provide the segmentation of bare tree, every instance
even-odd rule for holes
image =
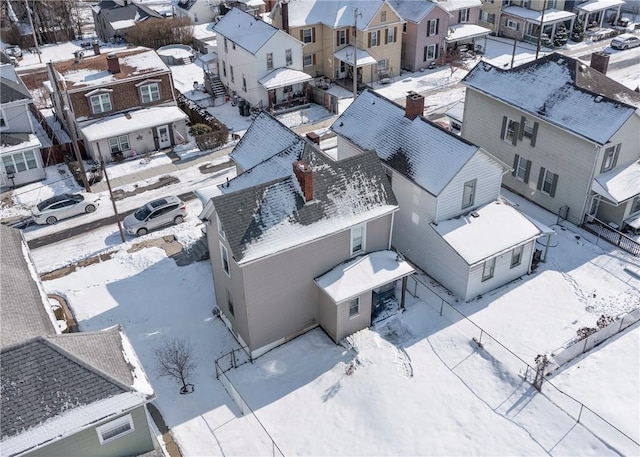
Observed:
[[[192,346],[188,341],[182,338],[175,338],[170,340],[166,340],[155,352],[156,366],[156,374],[160,376],[173,378],[177,383],[181,385],[180,394],[192,393],[194,386],[187,382],[197,365],[194,359]]]
[[[156,18],[150,18],[139,23],[127,30],[125,38],[128,42],[139,46],[143,46],[157,49],[162,46],[178,43],[188,45],[193,45],[193,32],[194,28],[193,24],[189,18],[168,18],[164,19]]]

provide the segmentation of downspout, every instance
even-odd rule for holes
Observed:
[[[580,225],[583,224],[586,211],[587,202],[591,196],[591,185],[595,177],[595,171],[598,161],[599,153],[601,146],[595,145],[596,152],[593,165],[592,171],[588,183],[588,187],[583,204],[582,210],[580,214]]]
[[[395,213],[394,211],[391,215],[391,222],[389,234],[388,250],[391,250],[392,242],[393,227],[394,225]]]

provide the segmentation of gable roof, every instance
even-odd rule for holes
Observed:
[[[261,111],[251,124],[241,139],[230,154],[230,158],[244,170],[251,168],[300,141],[300,136],[298,135],[265,111]]]
[[[97,7],[97,11],[110,23],[122,21],[136,21],[131,23],[131,27],[137,22],[151,17],[162,18],[162,15],[140,3],[135,2],[131,2],[126,5],[121,5],[111,0],[103,0]]]
[[[483,4],[481,0],[438,0],[437,2],[439,6],[448,12],[456,11],[462,9],[477,7],[479,7]]]
[[[405,117],[405,108],[368,89],[360,94],[356,99],[332,125],[331,130],[363,150],[375,151],[382,161],[436,197],[471,157],[479,151],[478,147],[460,137],[449,132],[418,115],[413,121]]]
[[[434,8],[438,7],[438,3],[431,1],[400,0],[399,0],[397,0],[392,4],[402,19],[419,24]]]
[[[215,25],[214,29],[216,33],[238,45],[253,54],[262,48],[279,30],[271,25],[239,9],[234,7],[222,17],[222,19]]]
[[[242,175],[253,176],[257,184],[251,187],[239,186],[241,190],[225,193],[212,199],[235,260],[240,264],[254,260],[340,232],[353,226],[390,213],[397,210],[397,202],[378,158],[372,153],[366,153],[335,162],[306,141],[302,152],[293,149],[257,165],[255,170],[250,170],[229,181],[229,187],[235,186],[234,180],[248,179]],[[299,183],[294,174],[292,158],[301,160],[312,169],[313,199],[305,203]],[[269,167],[276,179],[265,181],[269,174],[259,172],[262,167]],[[289,168],[288,175],[283,177],[284,166]]]
[[[30,101],[32,100],[31,95],[21,80],[15,81],[2,77],[0,77],[0,103],[4,104],[21,100]]]
[[[539,59],[508,70],[504,70],[485,62],[479,63],[463,78],[463,82],[468,86],[494,98],[598,144],[605,144],[634,113],[640,105],[640,95],[632,90],[577,60],[558,53],[554,53]]]
[[[384,0],[346,0],[342,1],[326,0],[297,0],[288,2],[289,27],[301,27],[306,25],[323,24],[329,27],[334,28],[353,27],[354,23],[354,11],[357,7],[358,13],[357,26],[359,30],[366,30],[371,22],[382,7],[386,2],[393,11],[393,6]],[[272,14],[280,14],[281,8],[280,3],[272,10]]]

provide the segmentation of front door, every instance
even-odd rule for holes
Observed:
[[[167,125],[163,126],[157,127],[158,141],[158,148],[163,149],[167,148],[171,146],[171,140],[169,134],[169,127]]]

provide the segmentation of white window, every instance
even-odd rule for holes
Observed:
[[[375,31],[373,32],[369,32],[369,37],[370,47],[375,47],[380,45],[379,40],[379,31]]]
[[[228,252],[227,248],[221,243],[220,242],[221,258],[222,264],[224,272],[230,277],[230,268]]]
[[[465,8],[465,9],[460,10],[458,16],[458,22],[461,23],[465,23],[469,22],[469,14],[470,10],[469,8]]]
[[[228,53],[228,41],[226,37],[224,40],[224,49],[225,53]]]
[[[469,181],[464,184],[463,193],[462,209],[464,209],[473,206],[475,198],[476,182],[478,180],[474,179]]]
[[[520,245],[513,249],[512,253],[511,264],[511,268],[513,268],[521,264],[524,246]]]
[[[378,73],[382,73],[386,71],[387,69],[387,61],[386,59],[382,59],[377,62],[377,71]]]
[[[313,54],[303,55],[303,66],[305,67],[312,66],[313,64]]]
[[[514,161],[515,166],[514,169],[514,175],[517,180],[528,184],[529,178],[531,164],[531,161],[524,158],[516,154]]]
[[[100,426],[96,427],[96,431],[101,445],[105,444],[135,431],[135,429],[131,414],[126,415]]]
[[[383,10],[382,12],[381,10],[381,22],[385,22],[387,19],[387,12]]]
[[[351,228],[351,247],[350,251],[352,255],[359,253],[364,252],[365,248],[365,225],[359,225]]]
[[[222,63],[223,75],[226,79],[227,76],[227,72],[226,63],[223,59]]]
[[[103,94],[98,94],[90,97],[90,101],[92,110],[92,113],[97,114],[112,110],[112,106],[110,97],[110,93],[101,93]]]
[[[437,49],[438,45],[436,44],[432,44],[424,47],[423,59],[426,63],[426,61],[434,60],[437,56]]]
[[[222,239],[225,239],[225,234],[220,220],[217,214],[216,213],[216,217],[217,229],[219,234]]]
[[[601,168],[601,172],[605,172],[610,170],[614,168],[616,164],[621,144],[617,144],[619,145],[612,146],[605,149],[603,163]]]
[[[530,0],[522,0],[522,5],[520,5],[524,8],[529,8],[530,4]]]
[[[439,34],[438,33],[438,29],[439,19],[434,19],[436,20],[429,20],[427,26],[427,36],[431,36]]]
[[[10,155],[6,155],[2,157],[3,165],[6,173],[16,173],[33,169],[38,167],[37,161],[33,150],[28,150],[15,153]]]
[[[152,83],[154,84],[149,84],[141,86],[140,89],[141,94],[143,103],[149,103],[155,101],[160,100],[160,92],[158,83]]]
[[[117,137],[109,138],[108,141],[111,153],[116,153],[125,151],[130,149],[130,145],[129,142],[128,135],[122,135]]]
[[[485,261],[483,266],[482,281],[485,281],[493,277],[495,268],[496,259],[495,257]]]
[[[517,140],[517,132],[519,125],[517,121],[505,117],[503,122],[503,126],[502,139],[506,142],[511,144],[515,144]]]
[[[555,174],[547,170],[545,170],[543,181],[542,191],[550,195],[553,184],[555,175]]]
[[[481,21],[483,21],[487,23],[494,24],[495,22],[495,14],[492,14],[485,11],[481,11]]]
[[[273,53],[268,53],[266,54],[267,70],[273,70]]]
[[[396,40],[395,35],[395,31],[396,31],[395,27],[392,27],[387,29],[387,43],[394,43]]]
[[[292,57],[292,50],[290,49],[286,49],[285,52],[286,65],[292,65],[293,62]]]
[[[515,30],[517,31],[519,28],[519,24],[516,22],[510,19],[507,19],[506,23],[506,27],[510,29]]]
[[[313,41],[313,32],[312,28],[307,28],[301,30],[302,39],[301,41],[306,44],[308,43],[312,43]]]
[[[531,139],[534,137],[535,125],[528,121],[525,121],[524,125],[524,129],[523,133],[524,137],[530,138]]]
[[[350,319],[358,316],[359,314],[359,299],[358,297],[348,302],[350,303],[349,304],[349,317]]]
[[[537,189],[550,196],[554,198],[557,185],[558,175],[547,170],[543,167],[540,167],[540,173],[538,179]]]
[[[345,30],[341,30],[337,31],[337,44],[338,46],[343,45],[347,43],[347,31]]]

